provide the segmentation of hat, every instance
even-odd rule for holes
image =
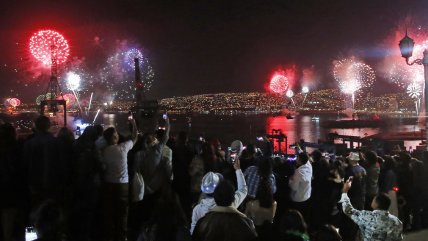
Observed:
[[[236,140],[232,142],[231,145],[232,152],[238,153],[236,154],[239,156],[240,156],[242,152],[243,148],[243,144],[240,140]]]
[[[203,193],[210,194],[214,193],[214,191],[216,187],[219,183],[223,177],[221,174],[212,172],[209,172],[203,177],[201,185],[201,190]]]
[[[347,158],[350,160],[355,161],[359,161],[360,159],[360,158],[359,154],[355,152],[351,152]]]

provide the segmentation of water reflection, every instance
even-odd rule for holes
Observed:
[[[271,134],[273,129],[280,130],[283,134],[287,136],[287,147],[303,138],[307,142],[311,142],[315,143],[319,140],[325,140],[328,133],[332,132],[336,132],[341,135],[346,135],[363,137],[376,134],[380,132],[402,131],[413,132],[420,132],[420,127],[416,124],[416,120],[396,119],[391,119],[386,127],[378,128],[353,128],[355,129],[325,128],[321,127],[321,123],[326,120],[334,120],[338,117],[334,114],[328,115],[319,115],[319,120],[310,115],[298,115],[293,119],[288,119],[284,116],[212,116],[204,115],[191,117],[191,127],[189,127],[189,121],[188,116],[171,116],[172,132],[177,133],[184,130],[188,132],[192,138],[197,138],[202,135],[206,138],[211,137],[218,137],[225,146],[229,145],[232,141],[237,139],[241,140],[246,144],[256,142],[256,136],[262,133]],[[121,113],[109,114],[105,113],[100,115],[97,119],[97,124],[101,124],[107,127],[114,126],[125,135],[129,132],[127,122],[127,113]],[[26,124],[31,129],[31,121],[37,117],[38,113],[23,113],[12,115],[1,115],[0,119],[16,124],[16,126]],[[73,115],[68,115],[67,120],[68,127],[74,131],[79,122]],[[405,145],[414,149],[420,141],[407,142],[406,140]],[[285,150],[286,145],[285,141],[281,143],[281,150]],[[92,113],[88,118],[92,121],[96,113]],[[275,141],[275,151],[280,148],[277,141]],[[288,148],[289,152],[293,151]]]

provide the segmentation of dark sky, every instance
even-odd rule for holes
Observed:
[[[72,56],[85,57],[88,66],[94,68],[104,61],[117,40],[125,40],[143,47],[151,60],[156,76],[151,95],[159,98],[194,94],[239,91],[262,91],[272,72],[278,66],[296,65],[299,69],[313,67],[317,74],[319,88],[335,85],[331,73],[331,61],[339,57],[357,52],[368,63],[375,64],[382,60],[382,51],[376,51],[403,19],[410,16],[421,24],[427,23],[428,1],[392,0],[315,0],[235,1],[231,0],[225,1],[212,0],[208,1],[146,1],[142,0],[68,1],[63,0],[49,1],[1,1],[0,9],[0,79],[4,84],[0,91],[2,98],[18,80],[22,81],[27,77],[23,74],[11,71],[16,66],[24,70],[28,53],[26,43],[33,32],[41,28],[51,28],[61,31],[70,41]],[[380,75],[375,89],[381,89],[386,82]],[[96,36],[100,37],[101,43],[95,46],[93,41]],[[19,86],[15,86],[16,91],[22,91]]]

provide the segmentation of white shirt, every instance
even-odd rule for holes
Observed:
[[[128,173],[127,156],[128,152],[132,149],[133,145],[132,139],[127,141],[116,145],[111,145],[104,148],[103,153],[103,162],[106,168],[104,172],[104,181],[108,183],[129,183],[128,177]]]
[[[309,199],[311,194],[312,167],[310,161],[307,162],[307,163],[297,168],[293,175],[292,177],[291,175],[289,182],[289,186],[291,190],[290,195],[291,200],[294,202],[303,202]]]
[[[216,205],[214,198],[210,197],[201,200],[194,208],[192,214],[192,220],[190,232],[192,234],[196,225],[198,220],[203,217]],[[236,170],[237,184],[237,191],[236,191],[234,196],[234,200],[231,206],[235,208],[238,208],[241,203],[243,202],[247,195],[248,189],[245,180],[244,174],[243,174],[241,169],[237,169],[239,170]]]

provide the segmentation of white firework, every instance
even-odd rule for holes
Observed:
[[[416,82],[412,82],[412,83],[408,85],[407,89],[407,93],[409,96],[410,97],[414,99],[419,99],[421,97],[422,93],[422,88],[421,84],[420,84]]]

